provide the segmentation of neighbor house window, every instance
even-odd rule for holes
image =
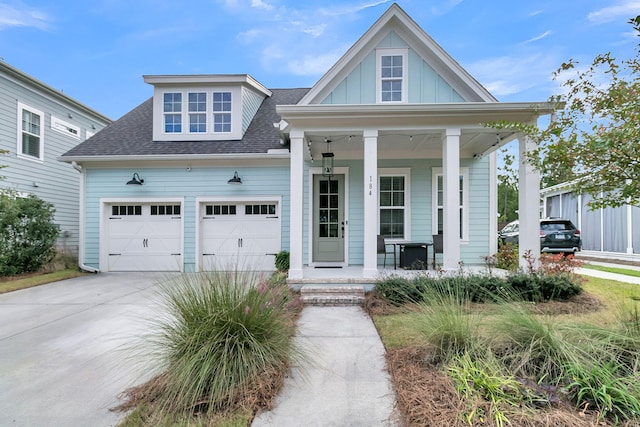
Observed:
[[[167,133],[182,133],[182,93],[165,93],[163,99],[164,127],[164,131]]]
[[[17,154],[23,156],[43,160],[44,156],[44,149],[43,145],[44,139],[44,114],[40,111],[19,103],[18,106],[18,115],[20,122],[18,129],[18,135]]]
[[[433,180],[434,184],[433,191],[433,207],[434,213],[433,230],[433,234],[443,234],[444,226],[444,180],[441,168],[433,168]],[[458,212],[460,225],[459,234],[461,240],[468,240],[468,217],[467,213],[468,197],[468,168],[461,168],[456,190],[458,195]]]
[[[400,49],[384,49],[378,51],[378,84],[379,102],[385,103],[392,102],[406,102],[406,87],[407,61],[406,50]]]
[[[202,92],[195,93],[188,93],[189,131],[191,133],[204,133],[207,131],[206,124],[206,119],[207,115],[206,110],[207,108],[206,93]]]
[[[409,207],[408,196],[409,192],[408,181],[408,171],[391,170],[387,170],[379,173],[379,234],[389,239],[394,239],[403,240],[409,238]]]
[[[218,133],[227,132],[231,132],[231,113],[232,99],[231,92],[213,92],[213,132]]]

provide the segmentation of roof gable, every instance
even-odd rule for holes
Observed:
[[[383,48],[408,48],[413,71],[422,72],[436,84],[435,94],[442,93],[442,98],[428,96],[410,100],[408,102],[496,102],[495,98],[447,53],[414,21],[398,5],[394,3],[336,63],[313,87],[301,101],[299,105],[327,103],[340,103],[329,98],[340,92],[340,85],[348,85],[350,80],[354,83],[354,75],[359,76],[359,84],[368,84],[362,79],[368,79],[370,89],[372,79],[375,86],[375,50]],[[361,103],[371,103],[371,95],[364,94]],[[363,76],[359,69],[367,69],[369,75]],[[411,77],[415,83],[417,77]]]

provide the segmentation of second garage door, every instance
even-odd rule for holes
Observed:
[[[201,270],[261,270],[270,271],[275,269],[275,256],[281,249],[281,224],[279,212],[279,204],[275,202],[255,202],[247,201],[228,203],[201,203],[200,208],[200,226]]]

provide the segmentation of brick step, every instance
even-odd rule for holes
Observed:
[[[303,304],[307,305],[324,306],[362,305],[364,303],[365,293],[364,286],[347,286],[325,285],[303,285],[300,289],[301,297]]]

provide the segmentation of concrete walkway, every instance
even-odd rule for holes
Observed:
[[[615,281],[627,283],[640,284],[640,277],[595,270],[587,268],[576,268],[576,273],[583,275]],[[621,264],[588,261],[586,264],[590,264],[624,269],[631,270],[640,271],[640,267]]]
[[[384,347],[369,316],[359,306],[341,307],[321,307],[309,306],[304,308],[298,323],[297,341],[308,351],[309,363],[294,367],[286,380],[273,411],[260,414],[254,420],[252,427],[276,426],[283,427],[304,425],[308,427],[351,426],[400,426],[395,408],[395,396],[386,367]]]

